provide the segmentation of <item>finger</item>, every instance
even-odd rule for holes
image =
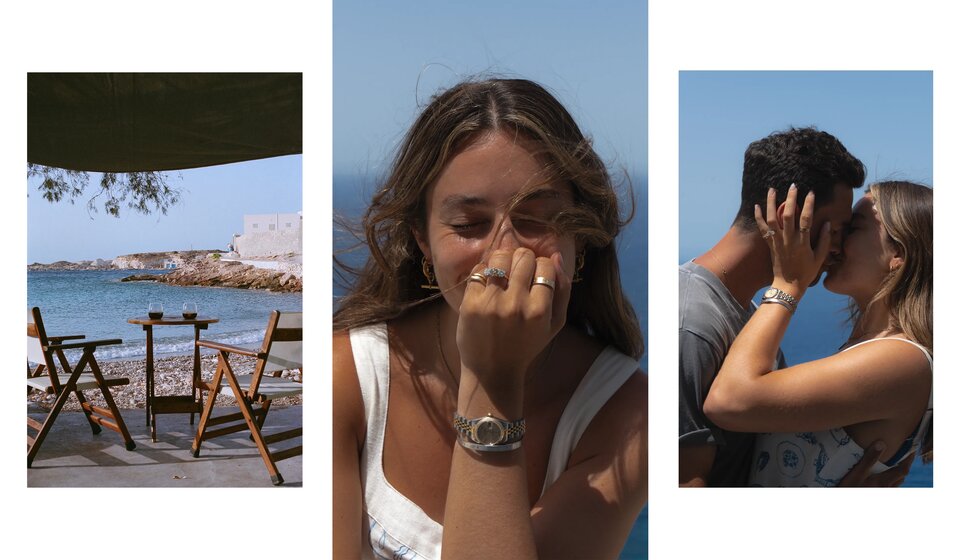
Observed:
[[[760,232],[765,237],[770,228],[763,215],[761,205],[756,204],[754,208],[754,215],[757,227],[759,228]]]
[[[795,242],[797,234],[796,222],[797,200],[798,191],[794,183],[788,189],[787,197],[781,208],[781,224],[784,241],[789,242]]]
[[[566,264],[560,252],[556,252],[551,257],[555,270],[555,275],[556,287],[552,303],[551,323],[552,331],[557,333],[565,324],[572,285],[572,276],[566,268]]]
[[[863,486],[871,471],[874,466],[880,458],[885,447],[884,443],[880,441],[876,441],[860,460],[841,481],[839,486],[844,487],[848,487]]]
[[[537,257],[535,261],[536,266],[529,290],[527,310],[528,317],[532,319],[545,318],[550,326],[553,303],[557,287],[555,263],[548,257]]]
[[[507,250],[495,250],[490,256],[487,262],[487,267],[483,272],[487,277],[487,290],[490,291],[502,290],[506,288],[512,263],[512,252]]]
[[[487,285],[487,279],[482,273],[487,268],[487,264],[483,262],[480,262],[472,268],[470,277],[467,280],[464,292],[464,299],[468,293],[477,295],[483,293]]]
[[[815,194],[812,190],[805,198],[805,199],[799,222],[800,230],[801,234],[808,234],[813,224],[813,217],[815,202]]]
[[[886,485],[890,487],[897,487],[902,485],[912,466],[915,458],[915,454],[911,453],[904,459],[886,472],[890,476],[890,480]]]
[[[534,251],[526,248],[522,247],[517,249],[513,252],[512,261],[510,268],[510,277],[508,285],[508,290],[513,289],[516,295],[524,296],[527,292],[529,287],[535,273],[536,264]]]
[[[779,229],[778,222],[779,222],[776,201],[776,190],[770,187],[767,197],[767,211],[766,220],[770,230],[775,231]]]

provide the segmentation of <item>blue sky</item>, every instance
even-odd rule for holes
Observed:
[[[680,191],[680,261],[695,257],[716,242],[730,226],[738,207],[744,149],[753,141],[790,126],[815,126],[836,136],[868,168],[867,181],[902,178],[932,185],[933,167],[932,73],[926,72],[680,72],[680,135],[679,139]]]
[[[138,252],[201,249],[225,249],[234,233],[241,233],[244,214],[284,213],[302,211],[302,156],[295,155],[168,173],[172,185],[182,190],[182,200],[166,214],[140,215],[124,206],[118,219],[107,215],[100,202],[96,201],[99,213],[89,213],[86,203],[97,191],[100,174],[91,174],[88,191],[71,204],[66,202],[50,203],[44,200],[36,189],[38,180],[28,182],[28,263],[109,259],[119,255]]]
[[[593,134],[598,152],[607,161],[626,165],[631,172],[645,175],[647,152],[647,65],[646,2],[539,1],[455,2],[447,1],[393,2],[338,0],[334,2],[334,165],[337,173],[372,177],[383,170],[401,137],[430,96],[468,76],[490,72],[531,79],[543,84],[558,96],[586,132]]]

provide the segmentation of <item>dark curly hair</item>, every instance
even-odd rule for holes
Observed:
[[[742,182],[741,203],[734,225],[748,231],[755,230],[754,209],[755,204],[765,206],[769,187],[777,189],[777,202],[783,201],[791,184],[796,183],[801,199],[811,191],[816,193],[816,204],[818,208],[832,201],[835,184],[843,184],[853,189],[861,187],[865,180],[866,171],[864,164],[849,152],[835,136],[811,127],[775,132],[764,138],[751,143],[745,151]]]

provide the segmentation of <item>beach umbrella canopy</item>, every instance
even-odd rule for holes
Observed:
[[[202,167],[302,153],[302,74],[293,73],[29,73],[28,78],[28,159],[30,163],[82,171],[111,172],[165,171]]]

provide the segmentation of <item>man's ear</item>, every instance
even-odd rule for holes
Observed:
[[[431,251],[429,246],[426,240],[426,236],[416,228],[413,227],[412,230],[413,237],[415,238],[416,243],[422,252],[425,257],[431,262]]]
[[[782,217],[785,207],[786,203],[785,200],[777,206],[777,222],[780,228],[782,228]],[[795,215],[795,223],[799,224],[800,217],[802,213],[802,204],[798,202]],[[763,212],[765,216],[765,209],[763,206]]]

